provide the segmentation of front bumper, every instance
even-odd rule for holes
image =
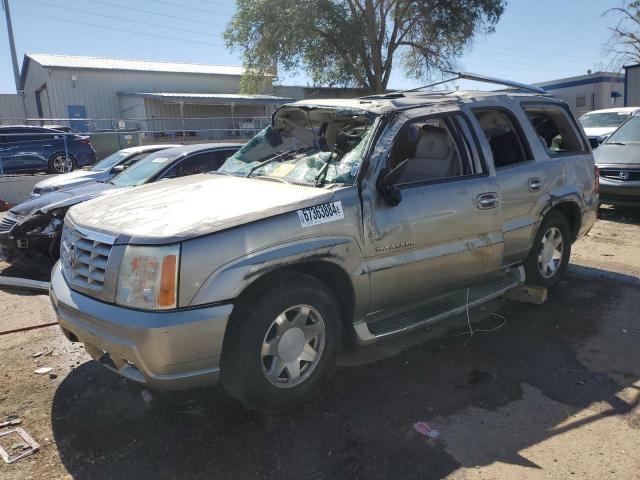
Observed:
[[[622,181],[606,179],[601,177],[600,180],[600,203],[613,205],[626,206],[640,206],[640,181]]]
[[[93,358],[108,368],[133,381],[161,390],[177,390],[215,384],[219,379],[221,350],[227,323],[233,308],[231,304],[162,312],[151,312],[134,310],[98,301],[74,291],[69,287],[58,262],[52,271],[50,298],[62,330],[69,340],[83,342],[86,350]]]
[[[51,270],[55,251],[58,244],[56,236],[37,235],[29,236],[15,236],[10,232],[2,232],[0,235],[0,260],[23,267],[26,269],[47,273]]]

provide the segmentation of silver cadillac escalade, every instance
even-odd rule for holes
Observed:
[[[496,297],[523,283],[554,287],[566,272],[573,242],[593,226],[598,204],[597,180],[589,142],[564,103],[536,91],[522,89],[493,92],[399,92],[350,100],[313,100],[284,105],[275,112],[271,124],[228,160],[219,171],[144,186],[73,207],[66,216],[60,261],[53,269],[50,296],[63,331],[69,340],[83,342],[90,356],[130,380],[161,389],[187,388],[221,382],[227,391],[246,406],[266,413],[291,409],[313,396],[332,369],[337,351],[347,339],[363,344],[429,324]]]

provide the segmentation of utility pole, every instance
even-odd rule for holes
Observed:
[[[20,74],[18,66],[17,58],[14,39],[11,19],[9,5],[9,0],[3,0],[3,6],[5,13],[8,34],[12,60],[16,89],[17,93],[20,93]]]
[[[24,111],[25,120],[26,120],[27,114],[26,99],[20,85],[21,81],[19,68],[17,58],[15,45],[12,25],[9,4],[9,0],[2,0],[5,13],[8,35],[13,67],[14,77],[16,89],[16,93],[22,97],[22,103]]]

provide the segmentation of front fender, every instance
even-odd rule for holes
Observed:
[[[191,306],[227,301],[236,298],[250,285],[263,276],[278,270],[309,262],[329,262],[341,268],[348,276],[352,284],[355,296],[356,311],[367,306],[369,299],[369,275],[363,255],[358,244],[354,238],[346,236],[326,236],[293,241],[262,249],[224,264],[215,270],[202,285],[190,302]]]

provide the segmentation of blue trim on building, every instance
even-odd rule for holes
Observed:
[[[568,88],[577,86],[586,85],[609,82],[620,83],[626,82],[623,78],[619,77],[605,76],[597,77],[579,80],[565,82],[548,85],[542,85],[541,87],[548,91],[551,90],[555,90],[564,88]]]

